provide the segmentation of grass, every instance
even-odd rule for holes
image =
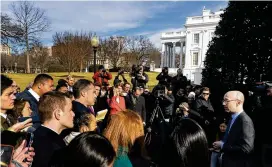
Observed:
[[[29,83],[33,81],[37,74],[23,74],[19,73],[21,74],[5,74],[15,81],[17,84],[21,89],[21,91],[23,91]],[[155,72],[147,72],[147,74],[149,77],[149,81],[147,84],[150,90],[152,90],[155,85],[157,85],[158,81],[156,80],[156,76],[159,74]],[[54,85],[56,86],[59,79],[65,79],[68,74],[67,72],[61,72],[57,73],[47,73],[52,76],[54,80]],[[88,79],[92,81],[94,80],[92,79],[93,73],[89,72],[91,73],[71,73],[71,75],[75,77],[75,80],[85,78],[83,79]],[[112,86],[113,84],[114,77],[118,74],[116,72],[114,73],[112,73],[113,79],[109,81]],[[130,82],[130,78],[128,74],[125,74],[125,78]],[[121,79],[121,77],[118,78]]]

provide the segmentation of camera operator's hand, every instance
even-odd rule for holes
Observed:
[[[15,151],[12,158],[13,160],[14,161],[24,167],[27,167],[32,163],[33,159],[34,154],[35,156],[34,148],[32,147],[26,147],[26,140],[23,140],[21,144]],[[14,167],[17,166],[13,163],[11,163],[10,167]],[[27,161],[26,162],[23,160],[27,159]]]

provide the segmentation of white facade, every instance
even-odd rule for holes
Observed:
[[[200,84],[201,78],[201,72],[204,65],[204,61],[206,56],[207,48],[208,50],[208,45],[212,38],[216,27],[221,18],[220,19],[220,15],[224,11],[220,11],[213,13],[209,10],[203,9],[202,16],[198,16],[188,17],[187,18],[185,25],[184,24],[185,29],[179,32],[168,32],[162,33],[161,40],[162,46],[161,67],[167,66],[167,67],[176,69],[181,67],[185,76],[196,84]],[[176,53],[175,48],[180,47],[179,59],[180,59],[179,63],[179,67],[176,67],[175,53]],[[185,60],[182,59],[182,55],[185,55]],[[181,65],[185,62],[184,66]]]
[[[6,55],[10,56],[11,54],[11,48],[7,45],[1,44],[0,47],[0,51],[1,55],[4,54],[2,55]]]

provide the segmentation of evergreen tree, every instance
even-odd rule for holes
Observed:
[[[213,90],[218,90],[222,93],[228,89],[232,89],[234,85],[243,83],[246,81],[251,83],[262,80],[272,80],[272,16],[271,18],[272,10],[272,2],[248,2],[230,1],[225,11],[221,16],[221,20],[216,28],[215,36],[210,43],[205,62],[205,68],[202,73],[203,77],[202,84],[209,87]]]

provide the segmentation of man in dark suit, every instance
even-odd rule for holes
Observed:
[[[223,102],[224,108],[226,111],[232,114],[232,116],[229,123],[223,141],[218,141],[213,143],[214,148],[217,149],[221,148],[222,156],[222,167],[247,167],[251,166],[251,156],[253,152],[254,146],[255,133],[254,128],[252,121],[248,115],[243,111],[244,95],[239,91],[230,91],[225,94]]]
[[[78,124],[80,121],[82,117],[84,117],[85,114],[91,114],[95,115],[95,113],[92,106],[95,104],[96,96],[96,90],[93,83],[89,80],[83,79],[79,79],[73,86],[73,92],[75,99],[72,103],[73,110],[75,114],[75,118],[74,120],[75,124],[75,128],[77,131],[82,128],[86,128],[87,125],[82,125]]]
[[[33,145],[35,152],[35,156],[33,162],[32,167],[48,167],[53,156],[55,152],[66,146],[60,134],[63,130],[69,128],[73,128],[74,124],[73,123],[74,113],[72,110],[72,104],[71,100],[62,93],[58,92],[48,92],[41,97],[40,100],[38,110],[39,108],[39,113],[42,124],[34,133]]]
[[[39,117],[38,110],[38,102],[40,97],[44,94],[54,89],[54,84],[53,79],[50,75],[44,74],[41,74],[37,75],[31,88],[27,89],[20,93],[15,97],[18,99],[23,99],[27,100],[30,104],[30,105],[32,112],[32,116],[34,116]],[[35,127],[36,128],[41,124],[35,124],[34,128]]]
[[[125,96],[126,108],[132,110],[136,112],[141,116],[143,123],[144,125],[146,121],[146,112],[145,101],[144,97],[140,96],[141,92],[140,87],[136,87],[134,88],[133,89],[133,94],[128,94],[130,95]]]
[[[1,122],[1,128],[0,126],[1,131],[6,130],[10,127],[12,126],[12,121],[7,114],[7,110],[9,110],[13,108],[14,106],[14,101],[15,97],[14,94],[14,90],[12,86],[13,81],[11,79],[4,75],[1,75],[1,108],[0,112]]]

